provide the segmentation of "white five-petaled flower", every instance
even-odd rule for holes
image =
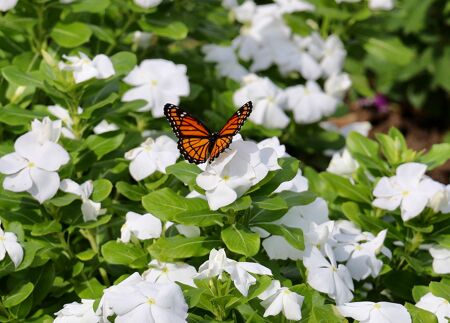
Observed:
[[[156,283],[144,280],[138,273],[134,273],[122,282],[105,290],[99,306],[103,317],[111,315],[114,313],[117,315],[115,322],[119,323],[132,322],[147,322],[154,323],[161,322],[182,323],[186,322],[188,307],[184,299],[181,288],[176,283]]]
[[[82,299],[81,303],[75,302],[65,304],[61,310],[55,313],[56,317],[57,316],[53,322],[56,323],[73,323],[77,322],[90,323],[96,323],[100,322],[100,317],[95,313],[93,308],[95,300],[91,299]]]
[[[131,176],[137,181],[144,179],[157,171],[164,173],[167,166],[174,165],[180,154],[176,144],[177,143],[167,136],[163,135],[156,139],[148,138],[140,146],[129,151],[125,154],[125,158],[131,161],[129,169]]]
[[[58,66],[59,66],[60,70],[73,71],[73,76],[75,80],[75,83],[81,83],[88,80],[93,78],[100,79],[106,79],[114,75],[115,71],[112,62],[108,56],[102,54],[95,56],[92,61],[87,55],[82,52],[79,52],[79,56],[69,56],[63,55],[63,59],[64,57],[68,63],[60,62]]]
[[[209,260],[202,264],[199,268],[199,273],[193,278],[198,279],[217,277],[221,279],[224,271],[228,273],[233,281],[235,286],[243,296],[247,296],[248,292],[250,286],[256,283],[256,278],[248,273],[252,273],[262,275],[272,275],[271,270],[257,263],[245,262],[239,262],[227,258],[224,249],[216,250],[217,249],[212,249],[209,256]]]
[[[138,239],[143,240],[155,238],[160,238],[162,231],[162,225],[161,220],[157,218],[149,213],[142,215],[131,211],[126,213],[126,221],[121,228],[121,235],[120,240],[125,243],[129,242],[132,234]]]
[[[11,259],[15,266],[17,268],[22,261],[23,257],[23,249],[21,245],[17,241],[17,237],[15,233],[9,232],[4,232],[0,226],[0,261],[4,259],[6,254],[7,253]],[[0,224],[1,226],[1,221]]]
[[[399,304],[387,302],[380,302],[376,303],[372,302],[355,302],[353,303],[347,303],[337,306],[338,311],[344,316],[353,318],[361,323],[411,323],[411,317],[405,307]]]
[[[262,293],[257,297],[264,301],[260,303],[266,310],[263,317],[278,315],[281,311],[288,320],[300,320],[302,317],[301,313],[301,309],[303,302],[304,298],[303,296],[291,291],[285,287],[281,287],[279,280],[273,280],[270,286]]]
[[[256,143],[242,140],[239,135],[235,137],[228,150],[224,152],[215,160],[206,166],[205,171],[199,174],[196,179],[197,184],[205,190],[205,195],[211,210],[216,210],[219,208],[230,204],[245,193],[249,188],[259,182],[267,175],[269,171],[279,169],[277,149],[268,146],[260,148]]]
[[[439,246],[434,246],[429,249],[430,254],[433,258],[433,264],[432,262],[433,271],[438,274],[449,274],[450,272],[450,249]]]
[[[390,178],[382,177],[374,189],[373,194],[376,198],[372,203],[376,207],[387,210],[392,211],[400,206],[402,219],[407,221],[419,215],[425,208],[430,198],[428,189],[430,185],[434,185],[434,181],[423,177],[428,166],[418,163],[407,163],[399,166],[396,171],[396,175]]]
[[[15,7],[18,1],[19,0],[4,0],[0,1],[0,11],[4,12],[13,9]]]
[[[419,301],[415,306],[423,309],[435,314],[438,319],[438,323],[448,323],[448,319],[450,318],[450,302],[445,299],[440,297],[434,296],[430,291],[428,293],[421,297]]]
[[[162,1],[163,0],[134,0],[134,3],[139,6],[145,9],[146,9],[158,6]]]
[[[332,237],[337,241],[337,244],[334,248],[334,253],[337,261],[343,262],[346,261],[346,265],[350,272],[353,279],[359,281],[366,278],[370,275],[374,277],[378,276],[383,264],[383,262],[375,257],[382,249],[387,230],[381,230],[376,237],[369,233],[359,234],[358,235],[341,233],[336,234]]]
[[[302,124],[307,124],[320,121],[324,116],[328,116],[334,113],[338,103],[337,99],[323,92],[319,85],[313,81],[307,81],[306,86],[300,85],[293,86],[286,89],[285,92],[288,98],[288,108],[293,111],[295,122]]]
[[[106,209],[101,209],[101,203],[92,201],[92,200],[88,198],[92,195],[93,189],[93,181],[89,180],[80,185],[72,180],[66,179],[60,182],[60,189],[65,192],[74,194],[80,197],[82,201],[81,210],[83,215],[83,219],[85,222],[90,221],[95,221],[98,216],[106,213]]]
[[[152,111],[153,117],[161,117],[164,115],[163,108],[166,103],[178,104],[181,96],[187,96],[190,92],[189,82],[186,73],[187,67],[181,64],[177,65],[171,61],[163,59],[148,59],[143,61],[136,67],[122,80],[126,83],[134,87],[123,94],[122,101],[127,102],[137,100],[143,100],[148,101],[146,105],[142,107],[139,111]]]
[[[283,91],[279,88],[267,77],[262,78],[252,74],[244,78],[243,86],[239,90],[234,93],[233,100],[236,105],[240,105],[248,101],[253,101],[253,111],[249,118],[252,121],[257,124],[265,126],[269,128],[285,128],[289,123],[289,119],[283,110],[287,104],[287,99]]]
[[[197,273],[196,269],[192,266],[185,263],[171,263],[161,262],[155,259],[153,259],[149,264],[150,268],[142,274],[143,278],[148,281],[153,282],[163,283],[174,282],[180,282],[184,284],[196,287],[194,283],[193,278]]]
[[[3,185],[4,189],[16,192],[27,191],[37,200],[41,203],[53,197],[56,193],[59,187],[60,179],[57,172],[61,166],[65,165],[69,160],[69,154],[65,151],[63,147],[56,143],[59,137],[61,130],[61,121],[52,121],[47,117],[41,122],[34,120],[31,131],[19,137],[14,144],[15,152],[5,155],[0,158],[0,173],[7,175],[4,180]]]
[[[335,259],[333,252],[330,246],[327,243],[324,248],[328,261],[316,247],[313,247],[309,255],[303,257],[303,261],[305,266],[308,270],[307,278],[308,284],[315,289],[321,292],[327,293],[329,297],[333,298],[336,302],[336,304],[342,304],[350,301],[353,297],[352,293],[354,286],[350,273],[347,267],[341,264],[337,265]]]

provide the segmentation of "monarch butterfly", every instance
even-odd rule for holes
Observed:
[[[203,123],[186,112],[179,107],[169,103],[164,106],[164,113],[178,139],[178,148],[185,159],[192,163],[199,164],[208,161],[212,162],[216,158],[231,144],[233,136],[237,134],[244,123],[252,111],[252,103],[250,100],[231,116],[220,131],[212,133]]]

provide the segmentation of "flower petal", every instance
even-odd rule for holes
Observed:
[[[25,168],[19,172],[18,173],[6,176],[3,182],[3,189],[15,192],[20,192],[25,191],[31,188],[33,184],[30,174],[30,170],[29,168]]]
[[[27,166],[28,162],[28,161],[15,152],[13,153],[7,154],[0,158],[0,173],[4,174],[9,175],[16,173]]]
[[[30,173],[33,183],[32,187],[28,191],[33,197],[41,203],[51,198],[55,195],[59,188],[60,180],[58,173],[39,169],[40,168],[30,168]]]

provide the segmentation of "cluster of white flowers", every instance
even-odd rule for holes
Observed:
[[[232,203],[246,192],[251,187],[260,181],[267,175],[269,171],[280,169],[278,163],[278,159],[284,155],[284,149],[280,150],[278,141],[263,142],[259,144],[249,141],[245,141],[239,136],[235,136],[229,150],[225,151],[215,160],[207,165],[202,173],[199,174],[196,179],[197,185],[205,190],[205,195],[211,210],[215,210]]]
[[[56,143],[60,137],[62,125],[60,120],[52,121],[47,117],[42,121],[34,120],[31,125],[31,130],[18,138],[14,144],[15,152],[6,155],[0,158],[0,173],[7,175],[3,182],[4,189],[16,192],[26,191],[41,203],[53,197],[56,193],[60,185],[60,178],[57,172],[61,166],[67,164],[70,158],[66,150],[60,145]],[[47,157],[52,155],[52,159]]]
[[[394,0],[369,0],[369,4],[368,5],[370,9],[375,10],[391,10],[394,8],[395,2]],[[354,3],[359,2],[362,0],[336,0],[337,3],[341,3],[345,2]]]
[[[163,135],[156,139],[148,138],[140,146],[129,151],[125,154],[125,158],[131,161],[129,168],[131,176],[137,181],[144,179],[157,171],[165,173],[166,166],[167,167],[174,164],[180,155],[176,142],[167,136]]]
[[[423,164],[411,162],[400,165],[396,170],[396,175],[391,177],[382,177],[374,189],[373,194],[376,198],[373,202],[373,206],[390,211],[396,210],[400,205],[401,216],[404,221],[407,221],[418,216],[427,206],[431,208],[436,212],[450,213],[450,185],[446,186],[433,180],[425,175],[427,166]]]
[[[103,54],[96,55],[92,61],[87,55],[82,52],[79,52],[79,56],[69,56],[63,55],[63,57],[69,63],[59,62],[59,70],[72,71],[74,79],[76,84],[84,82],[93,78],[100,79],[106,79],[114,75],[115,71],[112,62],[109,57]]]
[[[283,14],[298,11],[310,11],[315,8],[310,4],[299,0],[289,0],[277,1],[273,4],[257,5],[251,0],[247,0],[240,5],[233,1],[223,3],[243,25],[239,36],[234,39],[231,46],[223,46],[208,44],[203,47],[206,61],[215,62],[220,75],[228,77],[241,83],[241,88],[234,94],[234,103],[238,106],[250,100],[254,102],[254,111],[250,118],[254,123],[263,125],[269,128],[285,128],[290,121],[284,111],[288,110],[293,112],[295,121],[304,124],[314,123],[334,113],[339,103],[351,85],[350,77],[342,71],[346,52],[339,38],[333,35],[324,40],[318,33],[313,33],[307,37],[302,37],[293,34],[283,19]],[[281,89],[267,78],[259,77],[250,73],[263,71],[272,65],[277,65],[281,73],[285,75],[292,72],[298,72],[307,81],[306,85],[299,85]],[[249,71],[239,63],[239,59],[252,62]],[[324,90],[316,81],[321,78],[325,79]]]
[[[169,102],[176,105],[180,102],[180,97],[189,95],[190,91],[189,82],[186,73],[187,69],[185,65],[179,64],[177,65],[170,61],[163,59],[146,59],[141,62],[139,66],[137,66],[124,78],[124,82],[134,87],[124,93],[122,101],[127,102],[137,100],[144,100],[148,102],[138,111],[152,111],[152,115],[157,118],[164,116],[163,108],[165,104]]]

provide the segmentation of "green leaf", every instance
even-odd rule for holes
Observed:
[[[180,236],[174,236],[176,237],[164,238],[160,238],[153,243],[148,249],[152,257],[160,260],[169,259],[173,259],[195,257],[203,256],[209,254],[210,250],[219,246],[221,242],[220,240],[214,240],[203,237],[194,237],[188,238]]]
[[[399,163],[400,162],[400,158],[401,152],[399,148],[400,148],[393,139],[389,136],[384,134],[379,133],[375,135],[377,139],[380,142],[382,151],[384,155],[388,161],[391,165],[395,165]]]
[[[284,191],[277,194],[280,197],[287,203],[288,207],[296,206],[301,205],[306,205],[311,203],[315,200],[317,196],[312,192],[308,191],[300,192],[300,193],[289,191]]]
[[[338,195],[349,199],[354,201],[366,203],[371,205],[371,192],[369,188],[365,186],[357,184],[353,185],[348,179],[335,174],[325,172],[320,174],[321,177],[328,181],[329,184],[334,188]]]
[[[28,125],[32,120],[36,119],[40,119],[46,116],[46,113],[37,112],[23,109],[15,105],[10,104],[0,108],[0,122],[4,123],[11,126]]]
[[[86,143],[90,150],[91,150],[96,154],[99,159],[118,148],[122,143],[125,137],[124,133],[117,134],[117,132],[110,132],[99,135],[91,135],[86,139]]]
[[[416,303],[419,302],[420,298],[425,295],[429,292],[429,288],[426,286],[420,286],[415,285],[412,291],[413,298]]]
[[[274,196],[276,197],[263,199],[260,201],[256,201],[255,203],[258,207],[262,209],[273,210],[281,210],[286,209],[287,211],[287,204],[285,200],[279,196]]]
[[[101,249],[102,256],[104,257],[105,261],[111,264],[121,265],[125,265],[134,268],[141,268],[146,266],[148,262],[147,256],[143,249],[135,245],[131,244],[127,244],[111,240],[104,244]]]
[[[79,298],[84,299],[98,299],[102,296],[105,286],[104,286],[95,278],[91,278],[90,280],[86,281],[82,281],[81,283],[77,284],[74,286],[76,294],[77,294]]]
[[[196,179],[197,175],[201,173],[201,170],[197,165],[193,164],[189,164],[184,161],[182,161],[177,163],[166,168],[166,173],[169,174],[173,175],[182,182],[187,185],[192,186],[196,185]]]
[[[432,313],[426,310],[417,307],[407,302],[406,301],[405,306],[411,316],[412,320],[413,323],[438,323],[437,317]]]
[[[448,284],[444,282],[431,282],[429,286],[431,292],[434,296],[441,297],[445,299],[450,302],[450,284]]]
[[[92,34],[91,30],[85,23],[76,22],[68,24],[64,24],[59,21],[55,26],[50,33],[51,38],[60,46],[68,48],[72,48],[77,47],[89,41]]]
[[[138,23],[143,29],[143,30],[151,32],[159,36],[170,38],[176,40],[180,40],[185,39],[187,35],[189,30],[185,24],[179,21],[166,21],[164,22],[160,20],[156,20],[146,21],[142,20]]]
[[[223,207],[220,209],[221,211],[226,213],[230,211],[236,212],[248,209],[251,205],[252,204],[252,200],[250,196],[244,196],[233,202],[233,203]]]
[[[274,235],[283,236],[288,242],[290,244],[295,248],[300,250],[304,250],[304,242],[303,231],[298,228],[289,227],[284,225],[280,225],[268,223],[260,223],[256,225],[262,228],[270,233]]]
[[[380,39],[370,37],[364,45],[365,50],[371,55],[377,59],[385,62],[390,63],[401,66],[405,66],[411,63],[415,57],[415,52],[409,47],[403,44],[399,38],[390,38]]]
[[[87,261],[92,259],[96,254],[92,249],[88,249],[88,250],[83,251],[76,254],[76,257],[79,259],[83,261]]]
[[[15,66],[10,66],[2,68],[2,74],[5,79],[9,82],[19,86],[26,86],[43,87],[42,75],[37,71],[30,72],[26,73],[21,70]]]
[[[239,225],[233,224],[221,231],[221,236],[222,240],[230,251],[250,257],[255,255],[258,253],[260,246],[260,239],[259,234],[253,232]]]
[[[33,225],[31,233],[32,236],[43,236],[48,234],[53,233],[61,232],[62,228],[61,224],[58,221],[54,220],[53,221],[45,222],[38,223]]]
[[[185,212],[194,212],[202,210],[209,210],[208,204],[205,200],[198,198],[186,198],[179,195],[174,192],[169,188],[163,188],[163,189],[155,191],[147,195],[142,198],[142,203],[145,209],[152,214],[165,221],[172,220],[178,215]]]
[[[124,196],[133,201],[141,201],[142,197],[145,195],[146,191],[139,186],[137,185],[133,185],[123,181],[118,181],[115,186],[117,191]]]
[[[352,155],[356,158],[353,154],[357,154],[368,157],[375,160],[379,159],[378,153],[379,149],[379,144],[374,141],[356,132],[351,132],[346,139],[346,145]]]
[[[260,196],[266,196],[274,192],[278,188],[280,184],[284,182],[289,181],[294,178],[297,174],[299,167],[299,159],[292,157],[285,157],[287,158],[282,158],[278,160],[279,166],[280,164],[281,169],[273,172],[270,172],[274,174],[267,183],[265,183],[258,189],[256,194]]]
[[[91,197],[93,201],[98,202],[100,202],[107,198],[111,192],[113,186],[111,182],[109,180],[105,179],[98,179],[93,182],[93,192]]]
[[[80,197],[74,194],[69,193],[65,194],[65,195],[53,198],[47,201],[47,203],[49,203],[55,206],[60,207],[66,206],[70,204],[75,200],[79,199]]]
[[[224,214],[215,211],[207,210],[198,210],[200,211],[186,212],[180,213],[174,216],[173,219],[174,222],[185,225],[192,225],[200,227],[205,227],[215,225],[223,225]]]
[[[450,158],[450,144],[448,143],[443,143],[441,144],[437,144],[433,145],[429,151],[425,154],[420,157],[418,161],[427,165],[428,165],[428,170],[434,169],[435,168],[443,164],[449,160]]]
[[[33,291],[34,287],[33,283],[29,282],[15,288],[9,295],[4,298],[3,302],[3,306],[7,308],[10,308],[19,304],[25,300]]]
[[[122,75],[126,74],[132,70],[136,65],[137,63],[137,59],[135,54],[134,53],[122,51],[115,54],[111,57],[111,60],[113,64],[116,74],[117,75]]]
[[[110,5],[110,0],[81,0],[83,1],[77,2],[72,4],[71,7],[72,10],[77,13],[81,12],[98,13],[104,13],[105,9]]]
[[[110,105],[116,101],[118,97],[119,97],[117,93],[111,93],[108,97],[92,105],[85,108],[80,116],[80,118],[85,119],[89,119],[91,116],[95,111],[108,105]]]

